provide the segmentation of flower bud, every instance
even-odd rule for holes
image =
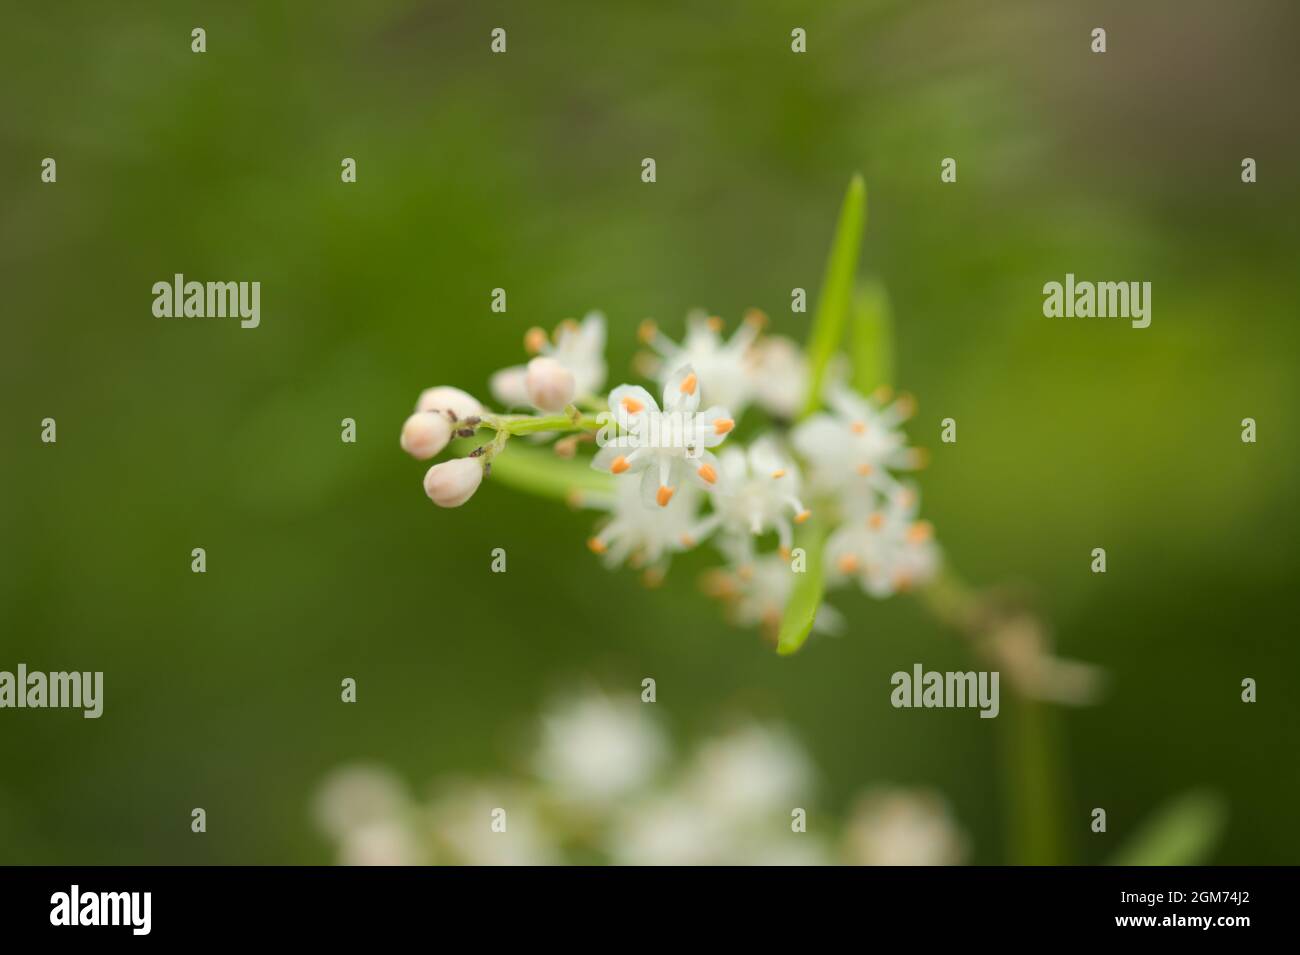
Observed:
[[[485,414],[482,405],[472,396],[460,389],[449,386],[440,386],[427,389],[421,393],[416,411],[451,411],[458,420]]]
[[[474,458],[460,458],[433,465],[426,474],[424,480],[424,487],[427,494],[434,503],[441,507],[447,508],[461,506],[476,492],[482,480],[483,474],[483,467],[480,461]]]
[[[560,411],[573,400],[575,392],[575,379],[573,373],[553,357],[536,357],[528,363],[525,383],[529,399],[536,407],[544,411],[555,412]]]
[[[509,408],[527,405],[529,401],[525,383],[527,370],[521,365],[503,369],[494,373],[488,383],[493,396],[502,406]]]
[[[401,432],[400,443],[403,450],[418,460],[423,460],[431,458],[440,452],[449,442],[451,435],[451,425],[446,415],[441,412],[417,412],[406,419]]]

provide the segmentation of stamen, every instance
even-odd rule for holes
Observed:
[[[718,316],[711,316],[706,320],[706,324],[709,329],[715,333],[719,333],[723,331],[725,324],[722,318]]]
[[[690,372],[682,382],[680,386],[680,391],[684,394],[694,394],[697,386],[697,376],[694,372]]]
[[[538,354],[547,343],[547,334],[541,327],[532,327],[525,332],[524,343],[525,350],[530,354]]]
[[[854,434],[861,435],[865,434],[867,427],[864,421],[854,421],[851,425],[851,429]]]
[[[795,515],[794,520],[795,524],[802,524],[808,520],[811,515],[811,510],[804,509]]]
[[[607,546],[605,542],[596,537],[588,538],[587,544],[590,550],[596,554],[602,554],[606,552]]]
[[[746,312],[743,318],[744,322],[756,328],[764,328],[768,322],[768,317],[765,312],[757,308],[750,308]]]
[[[696,543],[693,537],[687,533],[683,533],[679,539],[680,543],[683,548],[690,549],[694,547]]]
[[[715,469],[710,465],[706,463],[699,467],[697,473],[703,480],[712,485],[716,483],[717,477]]]
[[[666,507],[675,493],[675,488],[665,485],[661,485],[658,490],[656,496],[657,503],[662,507]]]
[[[634,414],[640,413],[645,407],[643,403],[630,396],[625,396],[622,400],[622,405],[629,413]]]
[[[839,559],[837,563],[838,568],[842,573],[849,574],[856,572],[859,566],[858,558],[852,554],[844,554]]]
[[[914,543],[922,543],[930,539],[933,534],[933,525],[928,521],[923,520],[915,523],[908,529],[908,539]]]
[[[658,333],[657,325],[652,319],[648,318],[639,323],[637,333],[637,337],[643,344],[650,345]]]
[[[873,471],[871,464],[863,463],[858,466],[856,470],[859,475],[865,477],[869,476]]]
[[[885,518],[883,513],[879,512],[873,512],[867,519],[868,528],[875,530],[879,530],[883,527]]]
[[[615,458],[611,464],[610,471],[615,474],[620,474],[628,470],[630,465],[626,456],[619,455]]]
[[[716,435],[724,435],[730,432],[735,426],[734,420],[727,418],[721,418],[714,421],[714,430]]]
[[[783,469],[778,469],[772,473],[772,479],[779,479],[785,476],[787,470]]]

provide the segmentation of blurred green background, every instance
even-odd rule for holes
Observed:
[[[1194,786],[1222,793],[1230,815],[1215,863],[1299,862],[1296,601],[1298,148],[1295,4],[854,2],[548,3],[8,4],[0,33],[0,272],[4,285],[0,668],[105,670],[105,715],[95,722],[68,711],[0,711],[0,863],[266,863],[331,861],[307,808],[328,769],[359,758],[389,764],[415,785],[447,773],[502,773],[517,765],[540,703],[578,678],[629,691],[656,677],[659,714],[684,738],[741,712],[789,721],[822,771],[821,806],[837,813],[872,781],[932,785],[947,794],[980,863],[1005,862],[1013,817],[1004,767],[1006,720],[889,707],[889,673],[912,666],[967,668],[971,658],[914,600],[840,595],[850,631],[782,660],[750,632],[729,629],[694,583],[704,555],[677,562],[664,589],[646,592],[631,572],[609,575],[583,546],[592,517],[489,485],[457,512],[433,508],[396,436],[421,387],[448,382],[484,396],[490,371],[520,361],[523,329],[600,308],[611,318],[611,383],[625,378],[638,320],[651,315],[674,337],[693,305],[736,319],[748,305],[768,310],[775,330],[802,338],[809,316],[789,314],[790,288],[816,289],[844,184],[860,169],[871,194],[864,268],[888,283],[898,322],[898,383],[920,399],[912,438],[935,451],[922,494],[949,558],[976,584],[1018,581],[1032,588],[1064,655],[1102,664],[1112,680],[1102,705],[1057,715],[1069,858],[1102,862],[1157,805]],[[262,327],[152,317],[150,286],[175,274],[262,283]],[[1153,282],[1153,325],[1043,319],[1041,285],[1064,276]],[[1091,807],[1108,808],[1110,833],[1088,832]],[[959,421],[959,444],[938,444],[939,420]],[[359,704],[338,702],[342,677],[358,679]],[[1088,572],[1092,547],[1108,548],[1109,573]],[[341,157],[358,159],[359,182],[339,183]],[[508,549],[509,573],[489,573],[491,548]],[[488,53],[494,26],[508,29],[509,53]],[[1259,703],[1239,702],[1242,677],[1259,680]],[[207,548],[208,574],[190,573],[190,548]],[[1088,52],[1092,27],[1108,29],[1109,52]],[[939,162],[958,158],[958,184],[940,184]],[[208,834],[190,833],[191,807],[207,808]],[[58,445],[39,442],[43,417],[58,419]],[[58,159],[58,184],[38,181],[43,157]],[[1239,182],[1244,156],[1258,159],[1259,183]],[[1239,441],[1244,416],[1260,422],[1257,445]],[[808,30],[808,54],[790,53],[792,27]],[[339,442],[339,420],[358,420],[357,444]],[[641,157],[657,159],[658,183],[640,183]],[[489,312],[495,286],[508,289],[508,315]],[[192,27],[207,29],[208,53],[190,53]]]

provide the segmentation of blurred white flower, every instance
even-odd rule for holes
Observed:
[[[429,825],[441,851],[439,861],[471,865],[552,865],[562,861],[550,830],[540,815],[535,797],[521,788],[507,784],[459,783],[446,787],[428,810]],[[493,831],[494,813],[498,810],[505,810],[505,831]]]
[[[702,583],[706,593],[727,603],[733,621],[736,625],[746,627],[760,626],[769,639],[775,640],[788,601],[792,593],[796,577],[791,564],[779,554],[765,554],[733,569],[715,568],[705,572]],[[844,625],[843,616],[827,603],[823,603],[817,611],[813,626],[814,633],[838,634]]]
[[[923,463],[924,455],[907,445],[906,436],[898,426],[914,413],[914,401],[907,395],[884,407],[842,386],[828,388],[827,401],[833,412],[815,414],[797,426],[792,433],[792,443],[808,462],[811,482],[817,490],[840,492],[851,511],[855,501],[863,502],[863,506],[870,509],[873,492],[892,493],[898,484],[890,472],[915,469]]]
[[[618,480],[610,494],[586,493],[580,499],[582,506],[608,511],[611,516],[588,541],[588,549],[601,556],[608,566],[617,566],[627,562],[637,568],[647,568],[660,575],[665,571],[672,554],[695,547],[704,528],[697,515],[703,494],[691,485],[684,486],[665,507],[652,509],[645,506],[637,482]]]
[[[906,590],[929,581],[937,573],[940,557],[930,522],[917,520],[919,496],[913,488],[900,486],[883,499],[883,505],[866,516],[852,517],[829,536],[826,546],[827,576],[831,584],[850,578],[858,580],[864,591],[875,597],[887,597],[900,590]]]
[[[341,837],[338,864],[348,866],[410,866],[427,864],[429,860],[423,849],[421,838],[410,825],[394,820],[372,822],[350,831]]]
[[[886,788],[869,793],[860,800],[846,828],[844,846],[847,862],[858,865],[919,866],[955,865],[962,863],[967,855],[967,840],[950,815],[943,799],[930,791]]]
[[[752,400],[755,388],[755,372],[748,352],[757,338],[763,322],[762,314],[756,311],[750,312],[729,340],[724,340],[722,334],[724,326],[721,319],[696,310],[687,316],[687,331],[680,345],[662,334],[654,323],[648,320],[641,324],[640,339],[655,351],[659,358],[653,371],[656,379],[661,385],[667,385],[681,368],[689,365],[699,374],[705,401],[726,407],[738,416]]]
[[[726,835],[715,813],[708,807],[678,792],[671,792],[636,803],[619,813],[614,822],[608,840],[608,850],[612,862],[621,865],[705,865],[718,862],[725,854],[727,844]]]
[[[812,767],[802,747],[789,731],[783,727],[752,724],[707,741],[698,749],[686,781],[686,790],[702,805],[711,807],[737,819],[774,814],[787,820],[790,809],[806,804],[812,789]]]
[[[599,395],[605,381],[607,370],[604,354],[606,339],[606,324],[604,314],[593,310],[579,323],[568,319],[557,327],[553,344],[549,342],[541,329],[530,330],[525,344],[530,352],[553,359],[573,376],[574,393],[579,399]],[[510,407],[530,404],[526,364],[502,369],[493,375],[489,384],[494,397],[503,405]]]
[[[809,375],[807,362],[799,345],[790,338],[769,335],[761,338],[751,350],[748,368],[748,377],[751,383],[756,403],[767,412],[777,417],[789,420],[795,418],[801,410],[807,394]]]
[[[645,705],[635,696],[612,698],[598,692],[582,694],[557,706],[543,716],[540,745],[534,764],[538,777],[563,800],[581,802],[606,802],[646,784],[662,764],[667,754],[667,741]]]
[[[388,823],[408,812],[411,804],[406,788],[394,774],[383,768],[365,765],[356,765],[337,768],[323,781],[314,801],[314,815],[317,825],[327,834],[335,838],[342,838],[350,833],[378,823]]]
[[[728,447],[719,455],[720,477],[717,494],[713,497],[714,519],[719,525],[719,545],[735,564],[742,566],[749,563],[753,556],[753,537],[775,530],[783,556],[789,555],[793,540],[793,525],[804,521],[811,515],[799,498],[800,474],[794,463],[781,453],[770,439],[760,438],[746,451],[737,447]]]

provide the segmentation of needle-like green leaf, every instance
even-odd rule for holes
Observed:
[[[851,314],[851,335],[853,367],[853,385],[860,394],[869,395],[879,387],[893,384],[893,340],[892,317],[888,297],[882,284],[873,279],[860,284],[853,298]]]
[[[855,175],[851,181],[841,208],[825,271],[807,347],[810,372],[809,388],[804,407],[804,416],[814,413],[820,405],[822,388],[829,363],[841,345],[851,303],[862,235],[866,217],[866,188],[861,175]]]
[[[795,574],[796,580],[790,597],[785,608],[778,637],[777,653],[784,656],[796,653],[808,638],[824,594],[824,572],[822,558],[827,532],[826,528],[814,518],[801,527],[794,541],[795,549],[803,548],[806,564],[804,572]]]
[[[1204,865],[1219,838],[1227,814],[1221,799],[1211,792],[1192,791],[1162,807],[1112,859],[1112,864],[1124,866],[1177,866]]]

